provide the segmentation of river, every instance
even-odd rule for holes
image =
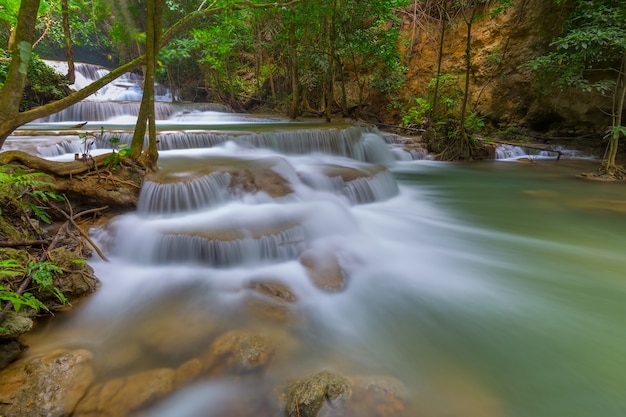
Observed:
[[[105,227],[90,231],[111,261],[90,260],[103,286],[71,315],[54,321],[33,338],[32,354],[57,346],[85,348],[93,352],[97,378],[102,381],[156,367],[174,367],[202,352],[218,333],[247,328],[270,336],[277,346],[276,354],[255,386],[228,375],[192,383],[149,410],[148,416],[221,416],[244,399],[260,404],[283,382],[325,369],[345,375],[381,375],[396,379],[405,387],[412,415],[468,417],[623,417],[626,413],[626,201],[625,184],[589,182],[576,175],[596,168],[599,161],[582,158],[537,158],[532,164],[498,160],[467,164],[457,164],[393,157],[395,151],[374,131],[337,125],[331,133],[311,134],[311,125],[289,126],[290,140],[259,122],[204,110],[182,118],[195,129],[215,116],[208,132],[238,130],[231,140],[218,140],[210,147],[161,148],[159,163],[161,170],[180,180],[155,185],[182,184],[155,196],[144,184],[139,210],[116,217]],[[210,194],[187,185],[206,176],[206,168],[217,161],[266,163],[292,187],[288,195],[275,198],[264,192],[227,193],[217,179],[209,181]],[[276,280],[288,286],[296,299],[284,307],[280,320],[268,319],[250,311],[250,300],[261,298],[249,284],[264,279]],[[341,289],[330,291],[313,284],[298,258],[305,249],[338,260],[346,280]],[[366,184],[329,183],[328,167],[368,172]],[[215,232],[243,234],[209,250],[194,241]],[[162,123],[162,134],[171,127],[182,120],[174,118]],[[72,154],[71,145],[64,148],[53,159]],[[255,408],[237,415],[260,415]]]

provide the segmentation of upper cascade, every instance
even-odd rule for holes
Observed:
[[[87,98],[87,100],[94,101],[140,101],[143,93],[143,76],[129,71]],[[110,70],[100,65],[85,63],[75,63],[75,82],[69,87],[76,91],[81,89],[109,73]],[[155,83],[155,101],[169,102],[174,101],[170,90],[164,86]],[[54,69],[59,73],[65,75],[68,71],[68,66],[67,62],[46,60],[45,63]]]

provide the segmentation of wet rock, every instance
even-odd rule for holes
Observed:
[[[343,415],[344,406],[351,395],[351,391],[349,381],[345,378],[327,371],[322,371],[302,381],[297,381],[289,386],[286,390],[285,395],[285,406],[284,410],[287,417],[327,417]]]
[[[406,389],[404,385],[400,380],[387,376],[369,376],[356,378],[352,380],[353,394],[349,403],[350,415],[374,417],[398,417],[403,416],[407,417],[411,416],[407,401]]]
[[[81,255],[69,250],[65,248],[58,248],[49,252],[49,259],[65,272],[55,277],[55,284],[70,302],[75,302],[92,293],[97,289],[99,282],[95,276],[92,268],[86,262],[82,261]],[[54,295],[50,293],[38,292],[37,295],[40,299],[50,305],[52,309],[62,307]]]
[[[283,283],[275,280],[253,280],[244,287],[255,290],[244,302],[247,311],[255,318],[265,321],[280,323],[285,323],[294,322],[296,318],[294,315],[290,305],[297,300],[297,297],[289,287]]]
[[[307,273],[314,285],[323,290],[330,292],[336,292],[345,289],[346,282],[343,271],[335,254],[331,252],[317,249],[310,249],[305,251],[301,254],[299,259],[301,264],[305,267]]]
[[[31,330],[33,325],[32,319],[21,314],[9,312],[6,317],[2,323],[0,323],[0,340],[5,339],[12,339],[16,338],[22,334],[27,332]]]
[[[176,375],[174,370],[167,368],[162,368],[141,372],[127,377],[114,379],[96,385],[91,388],[80,402],[76,408],[73,417],[124,417],[135,411],[148,406],[154,403],[172,391]]]
[[[226,373],[237,374],[244,373],[248,373],[261,370],[267,366],[274,353],[275,349],[274,345],[266,338],[257,334],[248,331],[236,330],[232,330],[218,337],[211,345],[208,350],[200,359],[202,361],[204,370],[212,375],[218,375]]]
[[[17,340],[2,340],[0,343],[0,370],[6,366],[18,357],[22,351],[23,351],[28,347]]]
[[[269,279],[265,280],[261,279],[256,279],[247,284],[246,287],[252,289],[261,294],[266,295],[276,301],[292,303],[298,299],[289,286],[279,281]]]
[[[195,358],[190,360],[189,360],[176,369],[175,377],[174,382],[174,386],[178,388],[187,384],[192,381],[201,374],[203,368],[202,363],[199,359]]]
[[[216,331],[218,323],[214,316],[205,314],[191,312],[186,309],[178,313],[169,308],[165,308],[157,314],[152,315],[143,321],[143,325],[138,329],[137,340],[141,346],[140,351],[149,352],[163,359],[175,360],[185,358],[196,354],[197,346],[205,346]]]
[[[44,416],[48,417],[69,416],[92,382],[94,376],[91,365],[92,355],[88,351],[82,350],[70,351],[58,350],[46,355],[17,361],[0,371],[0,415],[7,416]]]

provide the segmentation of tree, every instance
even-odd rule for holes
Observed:
[[[146,56],[142,55],[116,68],[105,76],[95,81],[88,86],[60,100],[23,112],[19,112],[19,107],[26,80],[26,76],[35,34],[35,26],[40,0],[23,0],[20,5],[11,60],[6,80],[0,89],[0,102],[4,103],[0,108],[0,149],[4,143],[6,139],[15,129],[24,124],[42,117],[55,113],[72,105],[94,93],[120,76],[139,66],[146,61]],[[230,10],[242,10],[248,8],[255,8],[259,9],[289,6],[302,0],[292,0],[286,3],[254,3],[247,1],[243,1],[232,4],[228,3],[224,4],[212,3],[205,7],[204,2],[201,8],[185,15],[164,32],[160,41],[156,44],[155,53],[175,35],[198,19]],[[161,0],[154,0],[150,7],[159,7]],[[158,14],[162,12],[152,10]]]
[[[607,130],[607,151],[603,159],[601,169],[602,173],[610,175],[623,174],[623,168],[616,165],[616,157],[620,138],[626,136],[626,129],[623,125],[624,101],[626,94],[626,3],[622,1],[604,0],[576,0],[567,21],[564,33],[552,41],[550,51],[529,62],[526,66],[538,72],[540,88],[550,91],[564,91],[568,88],[574,88],[587,94],[600,94],[609,97],[611,126]]]
[[[146,5],[147,12],[146,23],[146,55],[144,77],[144,89],[137,122],[131,144],[132,151],[131,155],[137,159],[145,166],[154,169],[158,158],[158,153],[156,143],[156,122],[154,105],[157,55],[160,43],[162,24],[162,16],[165,5],[165,0],[147,0]],[[146,127],[146,123],[148,124],[149,138],[147,149],[142,153],[144,142]]]
[[[30,62],[32,47],[35,37],[35,27],[38,9],[40,4],[40,0],[22,0],[20,6],[17,22],[13,38],[12,47],[12,59],[8,71],[7,77],[5,82],[0,90],[0,102],[4,104],[0,108],[0,148],[8,135],[19,125],[15,125],[11,120],[19,114],[20,103],[22,99],[22,93],[26,84],[28,67]]]

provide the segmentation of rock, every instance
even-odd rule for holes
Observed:
[[[11,312],[6,315],[5,320],[0,323],[0,340],[5,339],[12,339],[16,338],[22,334],[27,332],[31,330],[33,325],[32,319],[21,314]]]
[[[366,415],[369,417],[391,417],[410,416],[407,401],[406,389],[404,385],[400,380],[387,376],[370,376],[355,378],[352,382],[353,394],[349,403],[350,415]]]
[[[176,369],[174,384],[176,388],[186,385],[192,381],[201,374],[203,368],[202,363],[199,359],[195,358],[184,363]]]
[[[0,415],[7,416],[40,416],[53,417],[70,415],[93,381],[94,375],[91,364],[92,356],[90,352],[83,350],[68,351],[64,350],[58,350],[44,356],[40,356],[17,361],[0,371]]]
[[[54,263],[63,270],[63,274],[57,274],[54,283],[61,293],[67,298],[70,303],[77,301],[92,293],[97,289],[99,282],[95,276],[93,270],[87,263],[83,261],[82,255],[63,247],[53,250],[49,252],[50,261]],[[37,290],[34,295],[43,302],[52,310],[56,310],[68,307],[60,303],[54,294],[48,291]]]
[[[265,321],[280,323],[287,323],[294,322],[295,318],[289,305],[297,300],[297,297],[287,285],[275,280],[254,280],[244,286],[255,291],[245,299],[244,304],[248,313],[253,317]]]
[[[28,347],[17,340],[4,340],[0,342],[0,370],[6,366],[18,357],[22,351],[23,351]]]
[[[231,330],[218,337],[211,345],[208,350],[200,359],[202,362],[204,371],[214,375],[220,375],[226,373],[231,373],[236,374],[254,372],[262,369],[266,367],[274,353],[275,348],[271,342],[265,338],[259,335],[248,331],[238,330]]]
[[[335,254],[329,251],[308,249],[301,254],[299,259],[301,264],[305,267],[308,275],[314,284],[321,289],[330,292],[337,292],[343,290],[346,284],[343,271]]]
[[[176,377],[176,372],[168,367],[146,371],[131,375],[127,377],[114,379],[96,385],[91,388],[80,402],[76,408],[73,417],[125,417],[134,411],[151,405],[172,391]]]
[[[214,316],[205,314],[201,312],[191,312],[185,309],[179,312],[168,306],[163,308],[161,312],[148,316],[137,331],[137,338],[141,351],[150,353],[165,360],[179,360],[197,354],[197,346],[205,346],[216,331],[218,322]]]
[[[275,301],[292,303],[298,299],[289,286],[279,281],[269,279],[265,280],[261,279],[256,279],[247,284],[246,287],[254,290],[261,294],[267,295]]]
[[[310,377],[303,381],[298,381],[290,385],[287,389],[285,395],[286,402],[284,410],[287,417],[326,417],[343,415],[342,411],[351,394],[350,384],[346,378],[339,376],[327,371],[322,371]]]

